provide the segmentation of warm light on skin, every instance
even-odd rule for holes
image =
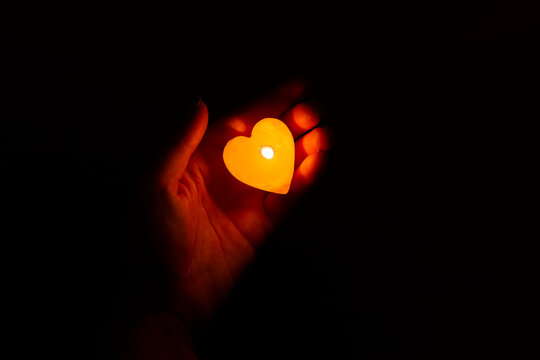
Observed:
[[[261,155],[265,158],[268,159],[272,159],[274,156],[274,151],[272,147],[268,146],[262,146],[260,150]]]
[[[247,127],[245,121],[240,118],[236,117],[229,120],[231,121],[228,122],[228,126],[238,133],[244,133],[247,131]]]
[[[223,157],[226,167],[233,176],[240,181],[250,186],[266,191],[282,194],[288,193],[294,170],[295,148],[293,136],[287,125],[278,119],[266,118],[261,120],[254,126],[250,137],[240,136],[231,139],[224,148]]]

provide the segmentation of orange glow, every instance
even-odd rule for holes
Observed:
[[[294,107],[290,115],[293,120],[289,122],[294,126],[294,130],[298,133],[303,133],[307,131],[317,125],[318,121],[318,117],[314,111],[308,106],[304,104],[300,104]]]
[[[261,120],[254,126],[250,137],[240,136],[231,139],[224,148],[223,157],[226,167],[233,176],[240,181],[250,186],[266,191],[282,194],[288,193],[294,170],[294,163],[295,149],[293,136],[288,128],[282,121],[272,118],[266,118]]]
[[[244,120],[240,119],[242,118],[234,117],[236,118],[232,118],[228,123],[229,127],[239,133],[244,133],[247,131],[247,127]]]

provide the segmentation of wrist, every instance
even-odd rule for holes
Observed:
[[[168,359],[172,357],[176,357],[188,360],[196,360],[197,358],[193,350],[192,336],[188,329],[181,319],[172,312],[164,311],[147,314],[144,316],[136,327],[128,334],[124,348],[124,355],[130,359]]]

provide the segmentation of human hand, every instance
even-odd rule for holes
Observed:
[[[254,258],[255,250],[276,226],[287,211],[323,169],[329,144],[328,130],[323,127],[317,127],[319,120],[317,113],[307,104],[299,104],[291,108],[305,92],[303,84],[294,83],[281,88],[266,98],[247,107],[236,114],[217,121],[207,128],[209,111],[202,101],[198,106],[188,130],[166,159],[157,176],[156,184],[158,197],[154,211],[162,255],[170,278],[168,282],[171,292],[170,306],[188,326],[196,326],[209,317],[215,308],[227,295],[246,266]],[[225,144],[235,136],[250,136],[255,123],[265,117],[278,117],[287,124],[295,139],[295,169],[289,193],[285,195],[270,193],[250,187],[235,179],[226,169],[222,156]]]

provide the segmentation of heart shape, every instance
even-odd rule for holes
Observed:
[[[228,141],[223,152],[223,159],[228,170],[238,180],[250,186],[266,191],[285,195],[289,190],[294,170],[294,160],[295,152],[294,139],[288,127],[280,120],[273,118],[264,118],[255,124],[252,130],[251,137],[239,136]]]

